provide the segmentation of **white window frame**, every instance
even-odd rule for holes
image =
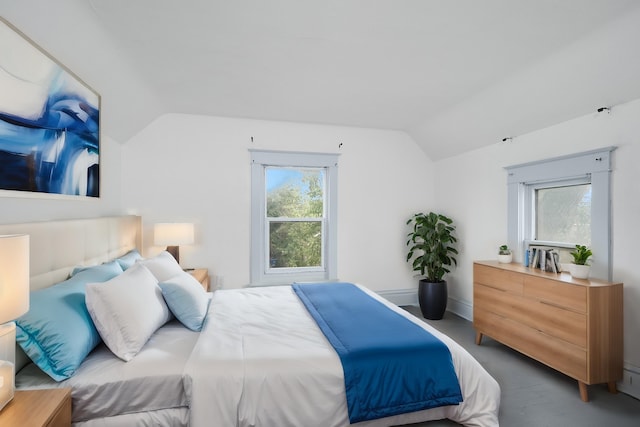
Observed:
[[[339,154],[303,152],[293,152],[262,150],[249,150],[251,155],[251,249],[250,272],[251,286],[290,284],[294,282],[323,281],[337,280],[337,170]],[[285,268],[271,269],[268,259],[268,229],[267,224],[270,220],[266,215],[266,168],[271,166],[276,167],[309,168],[325,168],[325,214],[322,223],[323,237],[322,267]],[[318,218],[312,218],[315,222]]]
[[[591,210],[591,248],[594,253],[591,270],[591,276],[612,281],[612,253],[611,188],[612,154],[616,147],[606,148],[507,167],[507,201],[508,209],[507,244],[514,249],[514,259],[522,262],[524,251],[533,238],[533,192],[537,188],[590,182],[592,187]]]

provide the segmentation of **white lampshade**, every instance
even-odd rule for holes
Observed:
[[[16,340],[15,325],[12,321],[28,311],[29,305],[30,272],[29,267],[29,235],[9,235],[0,237],[0,411],[14,397],[15,351]]]
[[[154,244],[160,246],[164,245],[171,246],[194,244],[194,225],[191,223],[157,223],[154,227]]]
[[[9,235],[7,236],[0,236],[0,324],[11,321],[17,318],[28,311],[29,307],[29,285],[30,281],[29,260],[29,235]]]

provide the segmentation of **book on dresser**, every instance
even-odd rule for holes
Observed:
[[[532,247],[529,249],[530,253],[528,267],[540,269],[540,270],[555,273],[559,273],[563,271],[560,263],[560,258],[558,253],[554,248],[540,247]]]
[[[490,337],[577,380],[581,399],[588,402],[587,385],[606,383],[611,392],[616,392],[616,381],[622,380],[623,356],[623,284],[596,280],[576,279],[566,272],[551,273],[517,264],[501,264],[495,261],[475,261],[473,267],[473,324],[476,331],[476,343],[480,345],[483,335]]]

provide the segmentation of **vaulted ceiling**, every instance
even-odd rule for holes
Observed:
[[[110,137],[124,143],[161,114],[171,112],[404,130],[435,160],[498,142],[502,137],[518,135],[640,97],[640,2],[633,0],[309,0],[30,0],[0,0],[0,14],[96,89],[102,96],[102,126]]]

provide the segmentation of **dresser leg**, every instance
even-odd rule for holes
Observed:
[[[588,394],[587,385],[584,383],[580,381],[578,381],[579,387],[580,397],[582,401],[587,402],[589,401]]]
[[[480,346],[483,335],[481,332],[476,332],[476,335],[475,344]]]
[[[608,387],[608,391],[613,394],[617,394],[617,386],[615,381],[612,381],[607,383]]]

